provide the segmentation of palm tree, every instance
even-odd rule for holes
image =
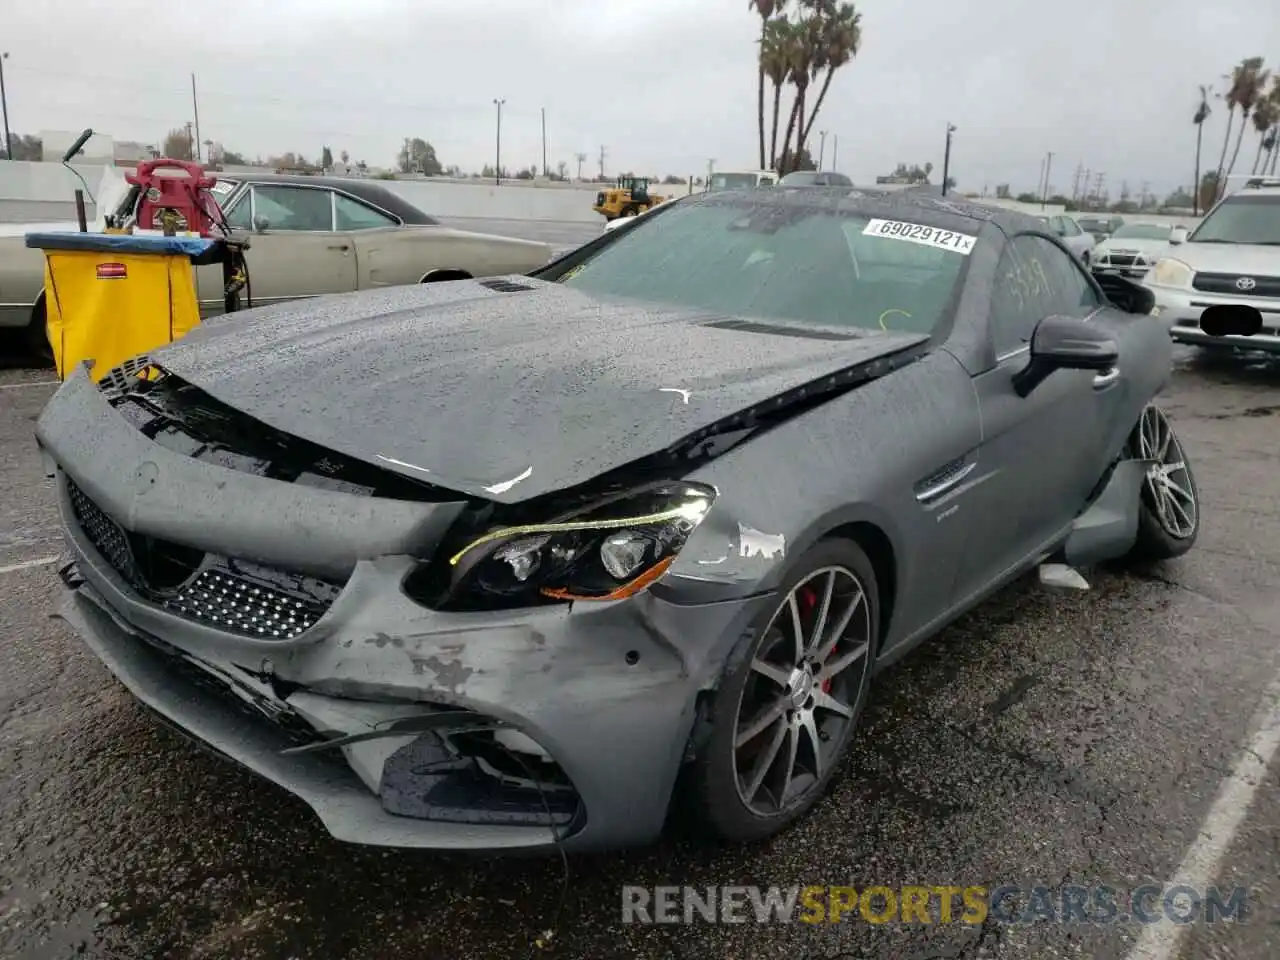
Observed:
[[[820,46],[819,26],[816,17],[809,17],[792,25],[788,54],[788,79],[795,88],[795,95],[783,143],[783,155],[791,157],[792,164],[801,156],[800,127],[803,123],[807,88],[812,78],[814,61]],[[796,132],[796,145],[794,149],[790,146],[792,132]]]
[[[1271,144],[1270,149],[1270,174],[1275,175],[1277,159],[1280,159],[1280,72],[1273,73],[1271,80],[1272,84],[1268,97],[1273,106],[1276,120],[1270,135]],[[1262,172],[1266,172],[1266,164],[1264,160],[1264,168]]]
[[[1195,175],[1193,183],[1197,185],[1193,190],[1193,216],[1199,216],[1198,200],[1200,191],[1199,186],[1201,178],[1201,153],[1203,130],[1203,125],[1211,113],[1211,108],[1208,102],[1209,86],[1200,85],[1200,102],[1193,117],[1193,123],[1197,128],[1197,134],[1195,164]]]
[[[1253,124],[1260,137],[1251,174],[1256,175],[1259,171],[1259,165],[1264,162],[1264,150],[1269,154],[1274,143],[1275,127],[1280,107],[1276,102],[1269,97],[1263,97],[1258,101],[1253,114]]]
[[[780,119],[780,101],[783,87],[789,74],[791,34],[791,23],[783,18],[776,18],[767,22],[760,49],[761,67],[773,86],[773,101],[772,124],[768,156],[769,160],[767,167],[762,164],[761,169],[776,169],[778,154],[777,138]]]
[[[1228,83],[1226,92],[1220,95],[1227,105],[1228,111],[1228,121],[1224,135],[1224,139],[1219,162],[1216,168],[1216,182],[1221,184],[1226,162],[1226,157],[1229,146],[1238,94],[1242,84],[1244,68],[1244,62],[1234,68],[1230,74],[1224,77]]]
[[[764,45],[771,19],[782,10],[786,0],[749,0],[748,9],[755,9],[761,19],[761,49],[758,70],[758,120],[760,169],[765,169],[765,101],[764,96],[766,71],[764,59]]]
[[[1232,174],[1237,161],[1244,134],[1253,111],[1264,99],[1264,89],[1270,73],[1262,68],[1262,58],[1252,58],[1247,62],[1248,68],[1237,99],[1237,103],[1241,112],[1241,122],[1230,164],[1227,170],[1227,178]]]
[[[836,71],[850,62],[860,49],[861,37],[861,15],[850,2],[841,2],[838,6],[830,0],[817,0],[822,23],[820,27],[821,45],[816,51],[813,66],[816,72],[825,68],[825,75],[816,101],[807,122],[803,124],[800,135],[800,148],[807,141]]]

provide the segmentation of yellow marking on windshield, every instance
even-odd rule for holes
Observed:
[[[892,308],[881,313],[879,319],[879,325],[882,330],[889,331],[885,321],[887,317],[893,314],[898,314],[903,316],[908,319],[912,319],[912,314],[900,309]]]

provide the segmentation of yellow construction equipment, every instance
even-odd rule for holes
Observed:
[[[653,195],[648,192],[649,178],[624,176],[617,179],[615,186],[599,192],[592,209],[605,217],[606,221],[612,221],[620,217],[629,217],[636,216],[666,201],[668,197]]]

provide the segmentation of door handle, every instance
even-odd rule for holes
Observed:
[[[1120,378],[1120,369],[1117,367],[1111,367],[1110,369],[1099,374],[1093,378],[1093,388],[1096,390],[1104,389],[1115,383]]]
[[[346,253],[349,249],[349,245],[344,243],[342,244],[330,244],[327,248],[331,250],[338,250]]]

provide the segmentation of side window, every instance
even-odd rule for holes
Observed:
[[[397,225],[396,221],[378,211],[342,194],[336,194],[335,205],[337,229],[341,231],[365,230],[393,226]]]
[[[1014,238],[1007,246],[997,269],[992,302],[992,326],[997,356],[1006,355],[1028,345],[1035,327],[1045,317],[1052,315],[1086,317],[1102,305],[1101,299],[1071,255],[1043,237],[1023,235]]]
[[[255,217],[266,219],[268,231],[329,231],[333,230],[332,201],[333,195],[331,191],[319,188],[274,184],[257,184],[254,188]]]
[[[1073,237],[1081,234],[1081,230],[1076,222],[1072,219],[1068,217],[1063,217],[1062,219],[1066,229],[1064,235],[1065,236]]]
[[[1016,238],[1007,244],[996,270],[991,307],[992,336],[997,357],[1004,356],[1028,346],[1036,324],[1052,311],[1048,310],[1047,279],[1042,266],[1025,256],[1030,250],[1021,241],[1028,238]]]
[[[251,191],[246,189],[229,207],[224,208],[224,215],[229,225],[232,229],[248,231],[252,229],[252,214]]]
[[[1073,256],[1050,242],[1041,238],[1023,237],[1015,242],[1036,244],[1039,252],[1037,256],[1043,264],[1053,291],[1054,314],[1085,318],[1102,305],[1103,301]]]

